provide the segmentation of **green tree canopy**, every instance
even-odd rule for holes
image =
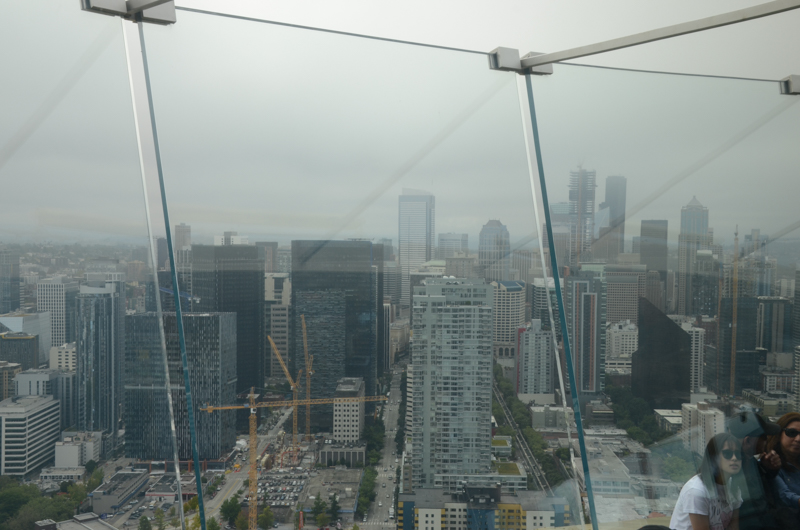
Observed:
[[[269,506],[265,506],[261,513],[258,517],[258,524],[262,529],[267,530],[273,527],[274,522],[275,518],[273,512]],[[207,530],[211,530],[210,528]]]
[[[146,517],[140,517],[139,520],[138,526],[138,530],[152,530],[152,526],[148,518]]]
[[[93,472],[94,472],[98,465],[96,461],[92,460],[90,460],[85,463],[84,467],[85,467],[87,473],[91,476]]]
[[[156,526],[158,530],[165,530],[166,526],[166,520],[164,510],[158,507],[154,512],[154,518],[156,522]]]
[[[220,509],[220,514],[222,518],[228,522],[228,524],[234,524],[237,517],[241,511],[241,505],[236,497],[232,497],[223,502]]]
[[[243,512],[240,512],[238,516],[236,517],[235,522],[235,526],[237,530],[248,530],[249,523],[248,519]]]
[[[330,522],[330,516],[326,513],[322,513],[318,515],[317,515],[315,519],[317,526],[321,528],[322,527],[327,526]]]
[[[335,495],[331,499],[331,501],[327,512],[330,516],[330,521],[337,521],[339,518],[339,512],[341,508]]]
[[[220,525],[214,517],[211,517],[207,522],[206,529],[209,530],[220,530]]]
[[[319,515],[325,512],[328,508],[327,503],[323,500],[321,496],[318,496],[315,500],[311,510],[312,515],[316,518]]]

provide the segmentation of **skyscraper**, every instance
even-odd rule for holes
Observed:
[[[124,324],[125,308],[125,294],[124,273],[89,273],[76,298],[77,335],[76,339],[78,411],[77,421],[79,431],[102,431],[111,437],[110,450],[116,449],[120,415],[123,404],[124,358],[125,330]]]
[[[263,312],[265,308],[264,300],[265,292],[264,262],[259,256],[259,247],[233,244],[224,246],[192,245],[193,274],[193,295],[196,299],[193,308],[195,312],[224,313],[236,313],[237,392],[248,392],[251,387],[262,388],[264,384],[265,337]],[[239,421],[246,419],[242,416]]]
[[[657,271],[660,277],[662,282],[666,282],[668,246],[667,247],[668,227],[668,221],[664,220],[642,220],[640,231],[640,263],[646,266],[648,271]]]
[[[605,270],[606,292],[606,322],[611,324],[627,320],[634,322],[638,321],[638,299],[646,296],[646,267],[642,265],[606,265]]]
[[[410,272],[422,264],[434,258],[435,236],[435,197],[422,191],[404,189],[402,194],[399,198],[399,241],[398,249],[401,279],[400,310],[401,318],[409,317],[411,296],[410,281]]]
[[[314,356],[314,368],[316,381],[337,381],[343,377],[358,377],[363,378],[367,397],[376,395],[379,360],[383,334],[383,284],[382,279],[383,245],[373,245],[370,241],[292,241],[292,293],[290,342],[292,377],[305,366],[302,335],[301,316],[305,315],[309,353]],[[316,428],[330,430],[332,406],[317,406],[312,409],[312,422]],[[334,385],[312,384],[311,395],[312,399],[333,397]],[[304,390],[306,381],[300,380]],[[368,405],[366,410],[371,411],[373,407]]]
[[[595,198],[596,182],[596,171],[580,168],[576,171],[570,171],[569,199],[570,215],[570,230],[571,240],[570,265],[574,266],[583,261],[589,261],[591,257],[591,251],[594,235]]]
[[[647,400],[656,408],[677,409],[681,404],[689,401],[690,393],[691,340],[689,334],[676,323],[660,311],[647,300],[643,298],[639,300],[638,337],[638,350],[632,355],[631,389],[634,396]]]
[[[440,233],[438,236],[438,242],[436,254],[437,259],[443,260],[449,257],[453,257],[463,252],[468,253],[468,234],[462,233]]]
[[[60,275],[45,279],[37,283],[37,312],[49,312],[51,319],[51,342],[48,348],[60,346],[65,343],[75,342],[75,299],[79,290],[79,284],[68,277]]]
[[[527,394],[551,394],[554,390],[554,374],[555,352],[553,345],[552,332],[543,330],[540,320],[535,319],[525,328],[518,333],[519,341],[517,361],[517,371],[516,392]]]
[[[191,226],[182,223],[174,226],[174,251],[190,250],[192,245],[191,232]]]
[[[171,391],[177,432],[178,452],[180,460],[190,460],[192,456],[187,404],[175,313],[163,313],[163,317],[169,373],[169,388],[164,373],[164,361],[157,313],[144,313],[126,316],[125,362],[126,366],[126,379],[124,389],[126,408],[125,453],[127,457],[148,460],[172,460],[173,452],[166,389]],[[207,403],[217,405],[234,404],[236,397],[236,315],[232,313],[181,313],[184,332],[195,418],[199,459],[217,460],[232,449],[236,437],[234,412],[222,410],[209,414],[198,410]]]
[[[601,209],[608,208],[609,217],[608,222],[608,230],[605,235],[608,241],[605,246],[607,249],[607,258],[609,262],[615,262],[618,254],[624,252],[625,232],[626,189],[627,185],[627,181],[626,177],[620,176],[610,176],[606,178],[605,189],[605,201],[599,205]]]
[[[571,345],[576,382],[580,393],[594,393],[602,391],[604,387],[603,375],[605,363],[605,295],[603,283],[595,273],[582,271],[566,278],[566,302],[567,322]]]
[[[494,291],[494,319],[493,352],[496,358],[517,359],[517,331],[525,325],[525,304],[526,292],[525,283],[521,281],[496,281],[491,283]]]
[[[701,204],[694,196],[691,201],[681,209],[681,227],[679,237],[678,288],[677,299],[677,310],[680,315],[691,315],[695,313],[692,303],[692,281],[696,263],[697,251],[709,249],[714,239],[708,225],[708,209]]]
[[[484,274],[484,278],[488,281],[506,281],[510,279],[511,258],[510,237],[507,228],[498,220],[489,220],[482,228],[479,237],[479,252],[478,263]]]
[[[792,352],[791,329],[793,307],[790,301],[785,298],[764,296],[758,296],[757,301],[756,348],[762,348],[769,352]]]
[[[0,314],[6,313],[17,310],[20,306],[20,262],[19,255],[11,250],[4,248],[0,248]]]
[[[493,288],[480,279],[441,279],[426,279],[424,284],[415,289],[413,329],[414,339],[412,354],[413,376],[413,413],[411,435],[412,480],[415,488],[434,487],[437,474],[469,475],[489,472],[491,461],[491,417]]]

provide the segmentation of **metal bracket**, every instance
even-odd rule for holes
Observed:
[[[522,75],[528,73],[536,75],[551,75],[553,72],[552,64],[530,67],[526,68],[522,66],[522,60],[542,54],[535,52],[531,52],[520,58],[519,50],[510,48],[498,47],[491,51],[488,55],[489,65],[490,69],[504,71],[511,71],[516,72]]]
[[[110,16],[119,16],[127,20],[140,20],[144,22],[162,25],[174,24],[176,20],[176,14],[174,0],[81,0],[81,6],[82,10]]]
[[[779,81],[780,87],[780,93],[786,95],[800,95],[800,75],[791,75]]]

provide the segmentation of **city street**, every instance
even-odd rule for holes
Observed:
[[[393,454],[396,450],[395,437],[398,426],[399,403],[401,398],[400,390],[401,368],[396,367],[392,368],[392,379],[389,400],[384,406],[383,418],[386,430],[382,461],[376,467],[378,474],[376,481],[376,497],[367,515],[367,521],[355,521],[360,528],[367,527],[382,527],[395,526],[395,519],[389,519],[389,509],[395,506],[394,498],[396,470],[399,463],[399,455]]]

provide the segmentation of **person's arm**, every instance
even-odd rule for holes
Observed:
[[[779,473],[774,480],[774,484],[776,492],[781,502],[790,507],[800,507],[800,494],[797,493],[791,490],[785,480],[783,473],[779,472]]]
[[[692,527],[692,530],[710,530],[710,524],[708,515],[705,515],[690,513],[689,516]],[[738,528],[738,518],[737,520],[737,530]]]
[[[733,511],[733,513],[732,518],[727,530],[739,530],[739,510],[737,507],[737,509]]]

